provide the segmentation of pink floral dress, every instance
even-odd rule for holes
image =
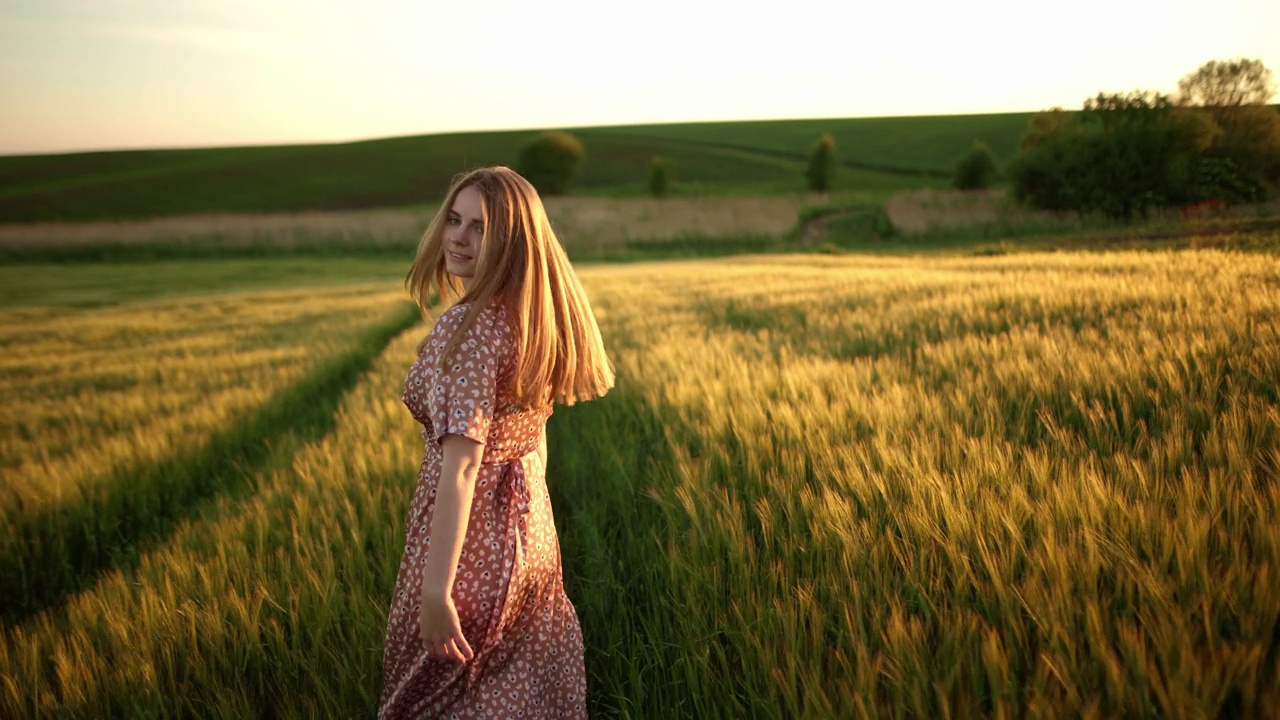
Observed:
[[[457,331],[468,306],[458,304],[444,313],[434,327],[421,356],[408,373],[402,400],[422,426],[426,450],[405,524],[405,548],[391,605],[384,650],[384,684],[378,717],[388,720],[428,718],[585,718],[585,674],[582,637],[576,613],[564,590],[559,549],[539,446],[552,406],[518,409],[509,393],[516,357],[505,311],[493,305],[482,311],[448,366],[440,370],[438,360],[449,338]],[[452,596],[465,634],[475,657],[465,664],[426,656],[419,634],[421,570],[430,542],[431,521],[442,464],[441,440],[445,434],[460,434],[486,444]]]

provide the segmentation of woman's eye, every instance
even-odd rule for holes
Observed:
[[[460,220],[456,218],[449,218],[447,221],[449,225],[454,226],[456,226],[460,224]]]

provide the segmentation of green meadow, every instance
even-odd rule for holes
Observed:
[[[597,131],[686,143],[690,146],[712,146],[771,153],[781,157],[806,158],[816,137],[829,132],[836,141],[840,160],[850,168],[915,177],[917,187],[921,177],[949,178],[956,161],[975,139],[988,143],[1000,164],[1009,161],[1016,152],[1019,139],[1033,113],[1007,113],[952,116],[857,118],[658,125],[611,128]]]
[[[976,136],[1010,154],[1025,115],[581,129],[589,155],[579,194],[546,203],[590,295],[619,379],[605,399],[557,409],[549,425],[549,479],[570,594],[584,628],[592,718],[1200,718],[1280,716],[1280,310],[1280,230],[1271,205],[1200,223],[1162,216],[1130,225],[1022,213],[998,194],[942,193],[947,168]],[[428,328],[400,284],[416,241],[453,170],[512,159],[529,133],[488,133],[333,145],[0,158],[0,294],[0,599],[0,718],[371,717],[381,686],[382,637],[423,441],[398,396],[416,344]],[[847,183],[825,199],[800,192],[806,153],[818,131],[836,135]],[[644,168],[655,153],[675,160],[680,184],[673,198],[644,198]]]
[[[516,162],[520,148],[536,135],[532,132],[494,132],[396,138],[326,145],[108,152],[0,158],[0,222],[130,218],[212,212],[263,212],[390,207],[427,202],[442,196],[453,174],[463,168]],[[953,165],[976,138],[988,143],[1003,161],[1012,156],[1029,114],[1007,114],[924,118],[847,119],[695,124],[576,129],[588,152],[577,186],[581,193],[614,196],[644,195],[648,164],[655,155],[669,159],[675,168],[677,194],[769,194],[803,192],[802,171],[815,138],[827,131],[835,135],[843,164],[836,181],[839,188],[881,194],[930,185],[944,186]]]

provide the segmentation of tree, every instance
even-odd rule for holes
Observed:
[[[815,192],[825,193],[831,189],[837,164],[835,139],[828,133],[821,136],[815,144],[805,174],[807,181],[808,188]]]
[[[1259,60],[1239,58],[1228,61],[1212,60],[1178,81],[1180,104],[1210,108],[1239,107],[1249,105],[1266,105],[1276,92],[1276,86],[1271,71]]]
[[[559,131],[550,131],[544,133],[524,147],[520,153],[516,169],[543,195],[561,195],[568,191],[585,155],[585,150],[581,142],[571,134]]]
[[[1023,149],[1011,168],[1015,197],[1044,209],[1102,213],[1111,217],[1128,218],[1157,206],[1183,204],[1193,199],[1193,177],[1198,156],[1197,133],[1200,128],[1186,113],[1176,113],[1171,98],[1158,93],[1136,91],[1126,94],[1100,94],[1086,101],[1083,111],[1062,122],[1033,119],[1027,132],[1040,132],[1035,142],[1022,141]]]
[[[651,194],[657,198],[663,197],[669,192],[671,179],[671,170],[667,161],[662,158],[654,156],[651,160],[649,168],[648,187]]]
[[[1020,140],[1019,148],[1020,152],[1030,151],[1044,143],[1052,140],[1060,134],[1072,127],[1074,120],[1073,114],[1059,107],[1054,107],[1047,111],[1039,112],[1030,119],[1028,126]]]
[[[1236,59],[1229,61],[1210,61],[1179,81],[1179,104],[1190,109],[1198,109],[1212,119],[1218,131],[1207,149],[1207,156],[1220,161],[1216,166],[1232,168],[1231,173],[1242,173],[1253,178],[1240,178],[1241,183],[1254,184],[1268,180],[1273,183],[1280,182],[1280,114],[1266,104],[1277,94],[1272,72],[1260,60]]]
[[[991,186],[998,175],[997,165],[990,147],[978,140],[974,140],[971,149],[957,164],[953,178],[953,186],[958,189],[963,190],[985,189]]]
[[[1221,132],[1210,149],[1209,155],[1232,161],[1244,172],[1272,183],[1280,182],[1280,113],[1274,108],[1264,105],[1253,105],[1226,109],[1218,121]]]
[[[1009,168],[1015,197],[1040,209],[1090,211],[1127,218],[1156,206],[1177,206],[1209,201],[1239,203],[1263,201],[1271,191],[1266,182],[1280,183],[1280,112],[1265,104],[1276,92],[1270,71],[1257,60],[1211,61],[1181,80],[1176,98],[1149,91],[1114,94],[1101,93],[1085,101],[1082,112],[1071,114],[1058,110],[1034,115],[1021,141],[1019,153]]]

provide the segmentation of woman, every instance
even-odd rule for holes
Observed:
[[[435,291],[441,298],[461,296],[417,348],[419,357],[407,375],[403,400],[422,427],[427,449],[406,521],[406,544],[390,609],[384,656],[384,685],[379,718],[585,718],[585,676],[581,634],[575,611],[564,591],[557,538],[545,483],[545,425],[555,402],[568,404],[601,396],[613,385],[614,375],[587,299],[530,183],[507,167],[473,170],[457,177],[423,237],[405,283],[425,314]]]

